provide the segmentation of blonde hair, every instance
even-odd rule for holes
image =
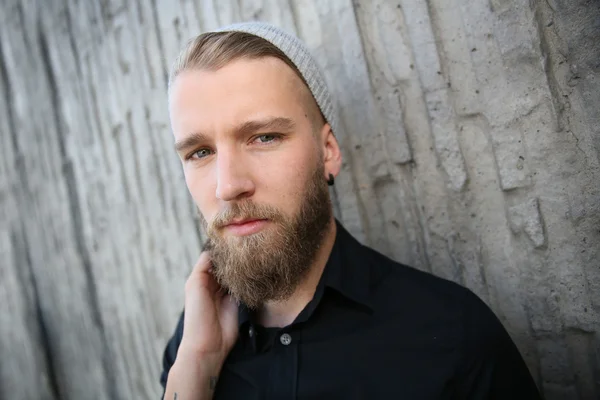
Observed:
[[[266,57],[275,57],[286,63],[304,83],[308,90],[308,84],[296,66],[279,48],[262,38],[249,33],[232,31],[234,32],[209,32],[200,35],[191,40],[178,56],[171,70],[169,78],[169,87],[181,72],[191,69],[201,69],[216,70],[223,67],[231,62],[242,58],[255,59]]]

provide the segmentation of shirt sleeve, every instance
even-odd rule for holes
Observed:
[[[183,331],[183,323],[184,317],[183,313],[182,313],[177,324],[177,326],[174,333],[168,342],[164,351],[162,364],[163,366],[162,372],[160,378],[160,382],[163,388],[163,393],[161,399],[165,398],[164,397],[168,375],[171,368],[175,361],[178,349],[182,339]]]
[[[476,399],[511,400],[520,399],[537,400],[542,398],[530,373],[514,342],[490,308],[472,292],[468,291],[466,305],[465,331],[462,362],[459,368],[457,383],[457,398],[467,400]]]

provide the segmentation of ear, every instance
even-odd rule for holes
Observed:
[[[322,150],[324,166],[324,179],[329,181],[329,174],[332,174],[336,178],[341,169],[342,157],[339,144],[332,130],[330,125],[327,123],[323,125],[320,134],[320,145],[322,146]]]

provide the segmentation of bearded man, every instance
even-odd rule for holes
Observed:
[[[162,381],[165,399],[489,399],[539,399],[537,388],[514,343],[490,309],[470,291],[456,284],[397,263],[356,241],[334,217],[328,189],[341,169],[341,153],[335,134],[339,129],[333,104],[322,74],[305,46],[295,37],[267,24],[253,22],[235,25],[197,36],[181,53],[171,73],[169,91],[171,125],[188,189],[199,209],[208,241],[185,286],[185,311],[164,353]]]

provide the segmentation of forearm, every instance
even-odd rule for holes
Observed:
[[[222,363],[217,361],[212,361],[196,357],[184,356],[178,357],[169,372],[164,399],[167,400],[212,400]]]

